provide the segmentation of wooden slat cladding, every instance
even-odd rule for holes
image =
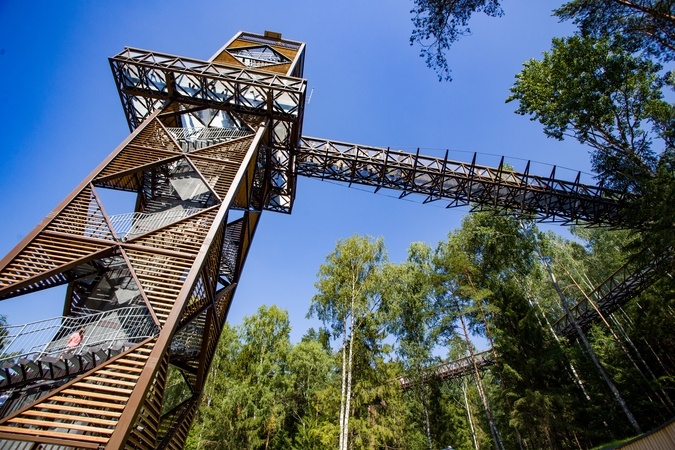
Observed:
[[[254,137],[246,137],[228,142],[207,147],[190,153],[190,154],[207,158],[217,159],[232,162],[241,163],[251,144]]]
[[[45,230],[101,239],[114,240],[113,234],[103,214],[102,209],[95,196],[90,185],[88,185],[52,220]]]
[[[104,244],[84,241],[58,236],[39,234],[15,257],[0,272],[0,296],[3,291],[12,285],[50,272],[109,247]]]
[[[159,444],[157,448],[161,450],[165,449],[174,450],[183,450],[187,436],[190,429],[191,423],[199,404],[199,398],[194,398],[189,400],[179,418],[173,423],[171,428],[163,440]]]
[[[235,163],[227,162],[218,163],[212,160],[203,159],[195,157],[191,157],[190,159],[204,177],[210,186],[222,200],[225,197],[239,168],[239,164]]]
[[[158,368],[154,380],[146,397],[145,401],[141,407],[139,413],[128,437],[125,448],[130,449],[137,449],[150,450],[156,447],[156,443],[161,416],[162,403],[165,389],[169,361],[168,350],[158,364]]]
[[[126,253],[134,271],[141,284],[141,288],[145,293],[160,323],[164,325],[181,289],[195,258],[183,258],[135,250],[125,249]]]
[[[173,139],[168,131],[166,130],[158,119],[153,119],[127,146],[156,149],[176,153],[182,153],[182,151]]]
[[[213,223],[217,210],[218,209],[214,208],[208,211],[192,216],[170,225],[128,241],[130,243],[141,245],[151,248],[163,249],[181,252],[194,255],[198,252],[205,237]]]
[[[150,165],[154,165],[157,163],[177,156],[176,154],[160,150],[144,148],[138,148],[127,146],[111,161],[103,169],[95,178],[95,183],[100,184],[96,180],[107,179],[117,174]],[[107,180],[102,184],[108,184],[111,182]]]
[[[76,442],[76,447],[90,447],[90,444],[105,445],[115,428],[138,378],[154,345],[153,339],[107,362],[76,380],[70,382],[26,408],[0,421],[0,432],[14,434],[17,438],[38,443],[56,439],[66,442]]]
[[[292,63],[287,63],[256,67],[256,70],[271,72],[282,74],[287,74],[297,54],[298,50],[275,45],[267,43],[265,44],[257,42],[254,42],[239,38],[232,42],[227,48],[233,50],[237,48],[248,47],[257,47],[266,46],[271,48],[288,58]],[[225,64],[245,67],[246,66],[233,56],[225,49],[219,55],[214,58],[214,62]]]

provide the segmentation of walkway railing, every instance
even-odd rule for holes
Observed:
[[[474,354],[473,357],[467,356],[438,365],[427,369],[423,376],[424,380],[438,377],[442,379],[459,377],[474,370],[473,359],[475,359],[476,367],[479,369],[495,364],[494,353],[492,348]],[[408,389],[420,380],[410,379],[405,377],[401,377],[397,379],[403,389]]]
[[[142,234],[150,232],[162,227],[173,223],[200,212],[201,208],[187,208],[183,209],[177,208],[165,211],[154,213],[147,213],[137,212],[115,215],[110,217],[111,224],[117,236],[122,240],[132,239]]]
[[[254,134],[250,129],[235,127],[230,128],[210,127],[169,127],[168,130],[177,140],[182,141],[182,140],[190,142],[199,141],[223,141],[236,139]]]
[[[82,328],[86,329],[81,344],[70,353],[77,354],[86,348],[94,346],[108,347],[127,342],[136,343],[146,338],[155,336],[158,330],[145,306],[133,306],[80,317],[61,316],[20,325],[6,327],[0,331],[0,364],[30,357],[34,360],[43,356],[52,356],[57,357],[67,350],[67,343],[71,335]]]

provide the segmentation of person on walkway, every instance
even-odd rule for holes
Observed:
[[[76,332],[71,335],[68,342],[65,346],[70,350],[71,350],[77,347],[82,341],[84,337],[85,329],[86,328],[81,328]]]

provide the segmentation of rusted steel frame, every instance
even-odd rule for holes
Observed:
[[[143,288],[143,285],[139,279],[137,275],[133,265],[129,259],[125,251],[122,251],[121,254],[138,289],[138,290],[142,297],[144,303],[150,314],[153,321],[157,327],[157,329],[161,329],[162,325],[156,314],[152,305]]]
[[[92,183],[90,182],[89,187],[97,205],[99,209],[112,236],[116,238],[115,231],[114,233],[113,227],[98,194]]]
[[[248,85],[263,87],[272,87],[289,91],[298,91],[291,86],[300,86],[304,84],[304,79],[242,67],[237,67],[211,61],[180,56],[130,47],[126,47],[123,51],[112,57],[108,60],[123,62],[131,62],[150,69],[164,68],[175,71],[180,70],[189,75],[215,77],[225,80],[247,81]],[[164,59],[160,62],[156,59]],[[132,56],[133,52],[137,56]]]
[[[155,337],[151,337],[132,347],[108,360],[104,363],[96,366],[83,373],[82,375],[68,382],[52,391],[46,396],[41,397],[0,420],[0,425],[5,425],[10,420],[22,414],[28,410],[56,395],[64,390],[69,389],[74,384],[78,382],[83,378],[91,375],[102,368],[102,366],[113,363],[119,359],[126,357],[130,353],[134,352],[138,348],[155,339]]]
[[[525,173],[511,172],[513,180],[495,179],[495,170],[500,177],[505,171],[475,164],[475,160],[467,167],[466,163],[451,161],[441,163],[441,158],[421,157],[417,158],[412,154],[390,150],[389,154],[397,156],[396,162],[387,162],[390,167],[395,168],[407,174],[413,166],[417,172],[422,172],[431,178],[430,186],[434,185],[434,179],[444,175],[440,182],[444,186],[449,179],[453,179],[458,183],[451,190],[444,187],[443,196],[459,204],[475,202],[485,206],[496,201],[501,205],[512,204],[515,198],[521,196],[521,204],[525,206],[525,210],[534,211],[545,217],[562,217],[571,220],[585,220],[593,222],[615,223],[620,220],[618,193],[606,189],[558,180],[553,177],[542,177]],[[352,182],[429,195],[429,189],[418,189],[414,183],[405,182],[406,175],[400,175],[397,180],[382,179],[383,185],[379,184],[380,179],[358,178],[346,180],[344,176],[336,175],[328,168],[329,161],[344,160],[348,165],[354,158],[348,151],[356,145],[339,143],[340,147],[348,150],[339,151],[331,141],[302,137],[298,153],[297,174],[312,177],[320,177],[348,182]],[[405,158],[410,158],[414,161],[423,160],[426,164],[407,164],[399,162]],[[380,159],[370,159],[367,163],[380,167],[385,163]],[[445,169],[449,163],[465,169],[459,172]],[[495,191],[495,185],[509,188],[506,194]],[[473,186],[479,182],[483,187],[475,192]],[[385,150],[370,147],[373,150],[383,152]]]
[[[211,345],[216,345],[220,334],[221,330],[217,322],[215,308],[212,308],[207,311],[205,321],[203,332],[201,349],[199,355],[199,363],[198,367],[196,385],[195,387],[198,393],[202,391],[207,374],[210,367],[210,361],[207,360],[208,347]],[[211,340],[212,334],[212,328],[214,325],[216,329],[213,336],[216,341],[216,343],[212,344]]]
[[[526,184],[533,190],[538,190],[542,192],[547,192],[553,190],[550,186],[554,184],[562,186],[558,190],[565,194],[571,194],[570,189],[567,189],[568,185],[575,187],[575,183],[568,182],[539,176],[531,175],[527,172],[523,174],[513,171],[513,176],[521,179],[521,183],[515,184],[514,182],[514,187],[522,186]],[[467,176],[472,173],[484,172],[491,173],[497,170],[499,174],[505,172],[486,166],[477,165],[474,161],[470,164],[461,162],[444,160],[439,158],[435,158],[424,156],[420,156],[416,159],[422,159],[437,162],[437,167],[441,167],[440,172],[438,169],[434,170],[425,165],[423,170],[430,175],[439,175],[446,172],[443,168],[449,164],[455,164],[461,167],[470,166],[462,173],[457,174]],[[332,141],[320,140],[303,136],[299,150],[299,155],[307,155],[318,156],[317,147],[306,145],[308,141],[320,142],[323,146],[328,143],[333,149]],[[589,191],[606,193],[608,197],[612,196],[616,197],[615,192],[594,186],[582,185],[576,183],[579,187],[583,187]],[[337,152],[327,153],[329,147],[325,146],[325,158],[332,157],[336,159],[350,160],[353,159],[342,155],[346,152],[335,151]],[[408,157],[414,160],[415,155],[408,153],[398,151],[388,150],[390,154]],[[401,169],[410,169],[410,165],[397,163],[399,164],[389,164]],[[476,175],[486,181],[491,181],[495,183],[495,176],[487,177],[480,175]],[[380,159],[370,161],[371,163],[380,165],[384,162]],[[528,178],[538,183],[529,182],[525,183]],[[372,149],[385,152],[385,149],[380,149],[372,148]],[[610,204],[614,203],[613,199],[609,199]],[[353,145],[355,144],[341,144],[345,146]],[[313,150],[316,154],[312,154]],[[386,182],[384,187],[387,187]]]
[[[17,255],[42,231],[51,223],[52,219],[56,217],[72,201],[117,154],[138,134],[146,127],[157,114],[155,111],[138,129],[132,133],[110,154],[103,161],[51,212],[25,237],[0,261],[0,271],[2,271],[13,258]]]
[[[427,368],[426,373],[423,374],[422,381],[437,377],[441,379],[451,378],[455,378],[463,375],[467,372],[473,370],[473,361],[471,356],[466,356],[461,358],[440,364],[433,367]],[[479,369],[493,365],[497,362],[490,357],[493,350],[489,349],[473,355],[476,360],[476,363]],[[398,378],[399,383],[403,389],[407,389],[417,383],[404,377]]]
[[[144,245],[135,244],[132,240],[131,242],[123,242],[118,245],[124,249],[134,250],[173,257],[181,258],[185,258],[189,259],[194,257],[194,254],[165,249]],[[139,235],[139,237],[146,236],[144,235]],[[152,232],[148,232],[147,234]]]
[[[74,440],[70,440],[47,437],[32,436],[27,434],[20,434],[18,433],[14,434],[6,432],[0,432],[0,440],[8,440],[40,443],[59,446],[64,446],[74,448],[82,448],[101,449],[100,444]],[[38,429],[35,433],[39,433]],[[73,434],[73,436],[77,436],[77,434]]]
[[[40,234],[44,236],[49,236],[70,239],[75,241],[79,241],[94,244],[111,246],[115,246],[119,243],[114,240],[110,240],[80,235],[49,230],[45,230]],[[112,235],[112,228],[111,230],[110,230]]]
[[[287,72],[287,76],[293,76],[292,74],[295,72],[296,68],[304,66],[304,60],[306,44],[304,43],[300,43],[300,47],[297,52],[293,61]],[[302,74],[299,75],[302,76]]]
[[[170,250],[157,247],[153,247],[149,245],[140,245],[133,243],[156,232],[192,219],[196,216],[205,214],[219,208],[219,205],[214,205],[203,210],[197,213],[174,222],[136,236],[128,242],[118,242],[121,247],[144,251],[151,249],[153,253],[163,254],[169,256],[174,256],[182,258],[190,258],[194,257],[194,254],[174,250]]]
[[[16,296],[12,294],[19,290],[24,289],[28,286],[75,268],[89,261],[107,256],[115,252],[119,247],[115,242],[109,241],[108,246],[110,247],[102,249],[83,257],[77,259],[71,262],[55,268],[38,275],[35,275],[27,279],[10,285],[0,290],[0,300]],[[65,283],[60,283],[55,285],[45,286],[45,288],[53,287]],[[9,292],[10,296],[6,296],[6,292]],[[69,279],[64,282],[69,282],[73,280]],[[42,289],[40,289],[33,290],[33,292]]]
[[[279,120],[298,121],[297,114],[286,112],[279,108],[275,108],[271,111],[266,108],[266,102],[262,102],[257,106],[250,105],[242,102],[243,94],[237,94],[233,95],[225,101],[208,98],[201,98],[188,96],[173,88],[173,95],[169,97],[169,93],[159,93],[142,89],[137,87],[128,87],[119,85],[118,88],[120,95],[138,97],[163,101],[172,100],[191,105],[208,107],[216,109],[248,114],[267,115]],[[132,112],[133,105],[131,101],[123,98],[122,100],[123,104],[128,104],[128,109]],[[297,102],[300,103],[304,98],[304,91]],[[243,92],[240,88],[236,92]],[[301,108],[301,105],[294,108]]]
[[[243,234],[241,238],[237,256],[237,262],[233,281],[238,282],[242,272],[251,244],[254,235],[260,218],[261,213],[257,212],[247,211],[244,216],[244,221],[241,233]]]
[[[304,106],[302,102],[306,88],[306,80],[244,68],[238,68],[217,63],[180,57],[137,49],[127,48],[125,51],[109,59],[120,92],[132,93],[139,92],[148,97],[161,99],[168,98],[168,86],[172,83],[175,97],[186,97],[176,91],[176,75],[185,75],[193,81],[199,81],[199,91],[205,98],[207,86],[220,82],[230,86],[233,92],[242,92],[241,87],[261,88],[270,91],[273,99],[279,98],[280,92],[286,92],[290,94],[298,94],[298,101],[292,109],[298,111]],[[126,66],[134,66],[139,76],[138,83],[145,87],[135,87],[129,86],[125,83],[123,70]],[[161,90],[150,88],[151,80],[147,77],[150,71],[160,73],[164,76],[164,86]],[[147,56],[166,58],[165,61],[151,61],[143,60],[130,56],[132,52],[141,53]],[[297,113],[286,113],[281,116],[296,117]],[[184,63],[191,63],[193,67],[185,67]],[[272,110],[281,111],[271,104]],[[228,101],[236,97],[232,96]]]
[[[122,448],[127,440],[132,426],[140,412],[140,408],[144,401],[159,368],[159,364],[169,347],[189,296],[200,275],[212,243],[221,223],[225,219],[237,188],[231,188],[223,202],[217,214],[194,262],[158,337],[157,342],[149,356],[144,370],[141,374],[125,408],[116,428],[110,438],[108,445],[112,448]],[[248,162],[254,155],[266,129],[264,125],[259,128],[243,161],[232,183],[232,187],[238,186],[242,179]]]
[[[104,177],[94,179],[91,185],[101,187],[100,184],[112,181],[116,179],[142,172],[153,168],[158,167],[173,161],[178,160],[187,156],[186,154],[181,154],[170,152],[174,154],[166,159],[161,159],[154,162],[111,174]],[[143,150],[143,147],[131,146],[126,147],[135,150]],[[171,151],[161,150],[168,153]],[[106,185],[105,188],[109,188]]]

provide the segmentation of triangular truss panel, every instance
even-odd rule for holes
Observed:
[[[164,325],[180,292],[194,261],[194,257],[182,257],[175,254],[164,254],[127,248],[125,252],[148,300],[160,324]]]
[[[53,391],[45,397],[18,411],[0,421],[0,441],[9,438],[79,448],[99,448],[106,445],[116,427],[139,377],[146,363],[156,340],[152,339],[114,358],[93,370]]]
[[[191,155],[200,156],[206,158],[216,159],[226,161],[241,163],[251,144],[254,137],[246,137],[225,143],[214,145],[197,151],[191,152]]]
[[[45,230],[59,233],[63,233],[86,237],[108,240],[115,240],[112,232],[92,187],[88,185],[55,217]]]
[[[250,68],[258,68],[281,64],[287,64],[291,62],[288,58],[272,48],[266,45],[259,46],[252,46],[233,48],[228,50],[233,57],[241,63]]]
[[[94,183],[98,185],[115,188],[122,188],[130,190],[138,189],[138,185],[130,181],[125,180],[125,182],[118,181],[115,185],[109,181],[112,177],[123,178],[130,177],[146,168],[177,156],[175,153],[154,149],[145,149],[141,152],[134,148],[125,147],[115,158],[108,163],[96,177]]]
[[[138,147],[147,149],[147,148],[176,153],[182,153],[180,146],[176,143],[169,132],[164,127],[158,119],[153,119],[144,129],[129,142],[128,147]]]
[[[101,257],[113,251],[114,247],[100,241],[89,241],[70,238],[66,235],[54,235],[43,232],[37,236],[0,270],[0,299],[8,298],[14,296],[63,284],[73,280],[82,275],[77,273],[76,268],[95,258]]]
[[[212,293],[207,293],[208,289],[204,281],[204,277],[200,276],[189,298],[185,307],[180,321],[179,322],[179,327],[183,327],[197,316],[203,313],[208,306],[212,304]]]
[[[202,213],[196,214],[187,218],[154,231],[126,241],[131,244],[139,245],[151,248],[170,250],[192,255],[196,255],[201,247],[201,243],[212,226],[217,210],[212,208]]]
[[[203,159],[196,157],[191,158],[193,163],[204,177],[210,186],[218,195],[222,200],[226,196],[237,172],[239,168],[239,164],[232,162],[223,161],[219,163],[212,160]]]

